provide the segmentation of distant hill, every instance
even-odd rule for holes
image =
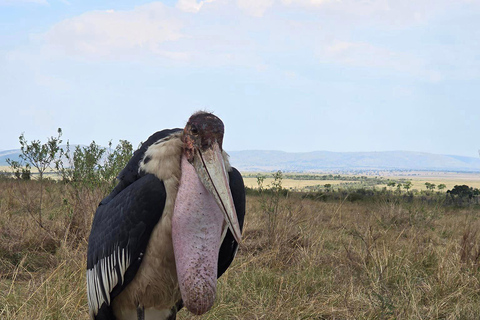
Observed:
[[[7,159],[15,160],[16,161],[20,161],[19,155],[21,154],[21,150],[19,149],[14,149],[12,150],[8,150],[0,151],[0,166],[8,166]],[[70,149],[72,153],[73,151],[77,145],[70,145]],[[65,150],[66,145],[61,145]],[[79,145],[82,146],[84,145]]]
[[[280,170],[288,172],[337,171],[399,170],[444,171],[480,172],[480,158],[449,155],[442,155],[418,152],[400,151],[374,152],[337,152],[319,151],[304,153],[291,153],[280,151],[269,151],[254,150],[250,151],[229,151],[231,163],[241,171],[271,171]],[[17,160],[21,150],[12,150],[0,151],[0,166],[7,166],[6,158]]]
[[[13,160],[19,160],[19,156],[21,152],[20,149],[16,149],[14,150],[10,150],[0,151],[0,166],[8,166],[7,162],[5,161],[9,158]]]
[[[399,170],[444,171],[480,172],[480,158],[449,155],[440,155],[427,153],[403,151],[371,152],[337,152],[319,151],[304,153],[291,153],[279,151],[256,151],[235,151],[229,152],[232,165],[243,171],[267,171],[280,170],[288,172],[323,171],[338,171]]]

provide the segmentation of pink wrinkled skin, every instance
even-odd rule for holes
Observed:
[[[178,279],[182,298],[187,309],[193,313],[199,315],[208,311],[215,301],[218,256],[222,227],[224,218],[222,212],[212,196],[205,188],[199,179],[193,167],[183,155],[182,157],[182,174],[174,210],[172,222],[172,235]]]

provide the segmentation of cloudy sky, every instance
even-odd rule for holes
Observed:
[[[127,139],[136,145],[154,132],[164,128],[182,127],[191,113],[200,109],[214,111],[226,124],[225,148],[229,150],[338,151],[375,151],[398,150],[477,156],[480,148],[480,0],[180,0],[176,1],[76,0],[0,0],[0,150],[19,148],[18,137],[23,131],[28,139],[45,139],[61,127],[65,138],[76,144],[88,144],[93,140],[105,146],[109,140]]]

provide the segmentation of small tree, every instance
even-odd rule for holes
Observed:
[[[133,148],[131,143],[125,140],[120,140],[120,142],[112,151],[112,144],[110,141],[108,149],[97,144],[93,141],[87,146],[76,146],[73,156],[70,152],[70,146],[68,142],[66,148],[63,152],[64,156],[68,161],[67,167],[64,167],[63,161],[59,163],[59,169],[62,174],[64,180],[76,183],[78,186],[91,188],[106,187],[106,189],[113,187],[116,182],[116,178],[119,173],[127,164],[133,154]]]
[[[25,163],[18,161],[12,160],[8,158],[6,161],[12,169],[14,176],[18,179],[26,180],[30,180],[31,178],[31,167],[29,163]]]
[[[453,198],[453,196],[457,196],[462,199],[467,198],[472,199],[474,195],[474,191],[473,188],[466,185],[455,185],[453,189],[452,190],[448,190],[447,193],[449,193]]]
[[[440,184],[437,186],[438,190],[442,191],[443,190],[447,187],[446,186],[445,184]]]
[[[38,223],[43,229],[42,218],[42,208],[44,184],[43,182],[45,171],[49,168],[54,170],[53,164],[54,165],[62,155],[62,149],[60,148],[62,132],[61,128],[58,128],[57,133],[57,137],[53,137],[48,138],[46,143],[42,144],[40,140],[27,141],[23,133],[20,135],[19,140],[21,147],[21,153],[19,156],[23,163],[9,159],[6,160],[12,168],[16,177],[23,179],[30,179],[31,175],[31,166],[37,169],[39,175],[38,179],[40,182],[40,191],[38,209]]]
[[[74,151],[70,153],[70,146],[68,142],[64,151],[66,161],[59,164],[64,182],[72,185],[72,187],[66,189],[74,203],[71,207],[68,203],[70,211],[75,214],[71,214],[71,226],[72,230],[88,230],[88,226],[91,224],[90,217],[90,213],[94,211],[97,203],[107,194],[110,192],[116,182],[116,178],[119,173],[125,166],[133,154],[132,145],[127,141],[122,140],[112,151],[112,144],[110,141],[108,149],[97,144],[94,140],[87,146],[76,146]]]
[[[255,178],[257,178],[257,184],[259,188],[259,191],[262,192],[264,188],[263,184],[265,180],[266,177],[263,175],[259,175]]]
[[[332,184],[324,184],[324,187],[328,193],[329,192],[332,190]]]
[[[24,133],[20,135],[19,139],[21,146],[21,151],[20,158],[24,161],[32,166],[38,170],[39,180],[42,180],[45,172],[48,168],[54,169],[53,165],[58,156],[62,155],[58,153],[62,151],[60,148],[62,132],[61,128],[58,128],[57,133],[58,133],[57,137],[50,137],[44,145],[38,140],[34,140],[29,143],[25,138]]]
[[[427,189],[428,190],[433,191],[436,187],[436,185],[428,182],[426,182],[425,185]]]
[[[100,162],[102,158],[106,151],[105,148],[100,146],[93,141],[90,145],[86,147],[77,146],[73,155],[73,181],[77,182],[81,182],[88,186],[93,187],[97,186],[101,180],[101,176],[99,171],[100,167]]]
[[[404,181],[403,188],[407,190],[407,193],[408,191],[412,186],[412,182],[410,181],[406,181],[405,183]]]
[[[270,243],[274,242],[276,238],[277,219],[279,212],[279,202],[284,190],[282,186],[283,174],[280,170],[273,174],[273,180],[266,190],[263,186],[265,176],[258,176],[257,181],[259,189],[261,196],[261,206],[263,211],[267,214],[268,218],[268,235]]]
[[[449,194],[452,200],[452,201],[457,202],[458,205],[462,205],[465,201],[470,202],[473,198],[475,195],[480,194],[480,190],[476,189],[473,189],[473,188],[466,185],[455,185],[453,189],[447,191],[447,194]]]
[[[102,176],[102,179],[109,183],[110,185],[114,185],[116,182],[116,178],[119,173],[127,164],[133,154],[133,146],[129,141],[125,140],[120,140],[118,144],[112,152],[112,143],[110,140],[106,159],[104,163],[100,168],[100,172]]]
[[[398,183],[397,186],[397,192],[400,193],[401,193],[402,184],[400,183]]]

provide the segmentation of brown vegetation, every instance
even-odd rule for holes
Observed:
[[[247,214],[244,233],[244,243],[231,267],[219,281],[216,305],[205,316],[197,317],[182,309],[178,319],[480,319],[480,211],[472,207],[458,209],[423,203],[419,199],[409,202],[382,200],[367,202],[334,201],[326,202],[304,199],[294,193],[279,199],[274,232],[267,232],[271,222],[265,210],[265,199],[260,196],[251,195],[247,197]],[[85,286],[85,266],[87,239],[92,216],[104,192],[46,181],[42,204],[43,220],[42,228],[36,220],[39,186],[36,181],[2,180],[0,184],[0,319],[88,319]]]

